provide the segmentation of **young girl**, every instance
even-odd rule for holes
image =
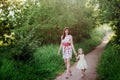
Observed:
[[[82,77],[85,76],[85,72],[87,68],[87,64],[84,56],[82,48],[79,48],[78,50],[78,54],[77,59],[79,59],[77,66],[77,68],[81,70],[82,74]]]

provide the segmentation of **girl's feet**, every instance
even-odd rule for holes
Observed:
[[[85,77],[85,74],[82,74],[81,77]]]
[[[81,77],[85,76],[83,75],[82,73]]]

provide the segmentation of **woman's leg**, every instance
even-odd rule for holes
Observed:
[[[67,69],[67,59],[64,59],[64,61],[66,69]]]
[[[70,78],[68,77],[70,72],[70,59],[64,59],[64,60],[66,67],[66,79]]]
[[[70,69],[70,59],[71,58],[67,59],[67,73],[69,74],[71,72]]]

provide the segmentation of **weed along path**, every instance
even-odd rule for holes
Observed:
[[[76,67],[77,61],[71,68],[72,72],[72,76],[69,77],[69,79],[64,78],[66,77],[65,72],[59,76],[55,78],[57,79],[54,80],[97,80],[97,71],[96,70],[98,62],[103,51],[105,47],[108,42],[106,39],[92,51],[88,53],[85,57],[88,65],[88,67],[85,73],[87,75],[85,77],[81,77],[81,73]]]

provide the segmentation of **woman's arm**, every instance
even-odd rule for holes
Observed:
[[[62,47],[62,37],[64,36],[61,36],[61,41],[60,46],[58,50],[58,55],[60,55],[60,51]]]
[[[73,40],[72,36],[71,35],[71,45],[75,56],[77,56],[77,54],[74,47]]]

